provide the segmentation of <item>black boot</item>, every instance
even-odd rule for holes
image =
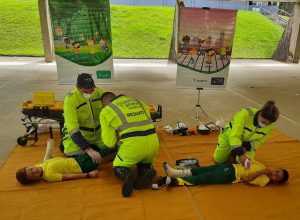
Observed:
[[[61,141],[59,145],[59,148],[62,153],[64,153],[64,148],[63,141]]]
[[[128,176],[126,177],[122,187],[122,194],[124,197],[128,197],[132,194],[134,187],[134,183],[137,177],[137,175],[136,171],[132,170],[131,170]]]
[[[114,171],[116,176],[120,179],[124,181],[122,188],[122,194],[124,197],[128,197],[132,194],[134,186],[134,182],[136,179],[137,175],[136,171],[129,169],[131,168],[125,167],[114,167]]]
[[[134,188],[137,189],[143,189],[147,188],[150,184],[152,180],[156,175],[156,172],[154,168],[153,170],[152,164],[148,163],[144,164],[145,163],[141,163],[137,164],[138,175],[134,183]]]

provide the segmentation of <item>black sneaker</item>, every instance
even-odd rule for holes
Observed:
[[[135,171],[130,171],[129,175],[126,178],[123,184],[122,189],[122,193],[123,197],[128,197],[132,194],[134,187],[134,181],[136,180],[137,174]]]
[[[153,189],[157,190],[169,185],[170,183],[171,185],[172,179],[168,176],[163,176],[165,177],[160,177],[156,183],[152,184],[152,189]]]
[[[143,189],[147,188],[150,184],[152,180],[156,175],[156,173],[155,169],[152,168],[148,170],[147,171],[143,176],[138,176],[135,181],[134,184],[134,188],[137,189]]]

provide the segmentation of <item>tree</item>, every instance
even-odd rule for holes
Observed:
[[[277,48],[272,57],[272,59],[278,60],[281,61],[287,61],[289,58],[294,56],[290,51],[290,46],[291,36],[293,29],[293,22],[294,18],[292,17],[296,16],[294,14],[295,12],[293,8],[292,11],[292,15],[290,18],[279,43]],[[296,5],[296,4],[292,4],[294,8]]]

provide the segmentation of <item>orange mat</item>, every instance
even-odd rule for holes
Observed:
[[[288,169],[291,175],[289,183],[283,186],[275,186],[257,187],[244,184],[210,185],[203,186],[166,188],[158,191],[148,189],[141,191],[135,190],[131,198],[122,198],[121,193],[121,182],[114,176],[111,163],[104,165],[101,169],[99,178],[78,180],[54,183],[40,183],[28,186],[22,186],[16,182],[15,171],[21,167],[38,163],[43,159],[47,135],[41,136],[39,142],[34,146],[16,147],[0,170],[0,213],[1,219],[70,219],[74,220],[79,219],[122,219],[138,220],[145,219],[205,219],[209,220],[258,219],[300,219],[300,142],[292,139],[281,133],[276,131],[269,140],[257,153],[257,159],[269,167],[283,167]],[[164,174],[161,164],[164,160],[174,165],[176,159],[190,157],[198,157],[202,166],[212,164],[212,156],[217,140],[217,133],[213,133],[207,136],[172,136],[160,131],[159,134],[161,146],[155,164],[159,176]]]

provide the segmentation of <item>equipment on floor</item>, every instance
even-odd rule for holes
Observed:
[[[174,130],[173,131],[173,135],[177,135],[178,134],[182,136],[186,136],[187,134],[188,128],[179,128]]]
[[[186,136],[187,134],[188,129],[187,125],[183,122],[177,121],[177,123],[175,127],[176,129],[173,130],[173,135],[181,134],[179,135],[183,136]]]
[[[213,122],[208,122],[210,123],[205,124],[205,128],[206,127],[211,131],[219,131],[220,130],[218,126]]]
[[[208,127],[205,125],[199,125],[197,128],[198,133],[205,135],[206,135],[210,134],[210,130],[209,127]]]
[[[21,146],[23,146],[27,145],[28,141],[33,141],[33,144],[37,142],[38,138],[37,129],[37,127],[33,126],[28,126],[27,128],[26,126],[26,131],[25,135],[22,136],[17,139],[17,143]]]
[[[176,160],[176,163],[175,168],[178,169],[190,169],[194,167],[199,167],[199,160],[195,158],[186,158],[184,159],[180,159]]]
[[[157,107],[157,108],[152,104],[148,104],[151,117],[152,121],[154,122],[158,121],[162,119],[162,107],[159,103]]]
[[[173,128],[169,125],[167,125],[162,128],[169,134],[173,134]]]
[[[48,129],[53,128],[59,128],[60,132],[64,124],[63,111],[63,101],[55,101],[54,92],[48,92],[44,91],[42,92],[38,91],[34,93],[34,99],[31,101],[27,101],[22,104],[22,111],[23,117],[21,120],[26,129],[25,135],[22,136],[17,139],[17,143],[22,146],[27,145],[28,141],[32,141],[34,145],[38,141],[38,137],[39,129],[42,125],[46,126]]]

